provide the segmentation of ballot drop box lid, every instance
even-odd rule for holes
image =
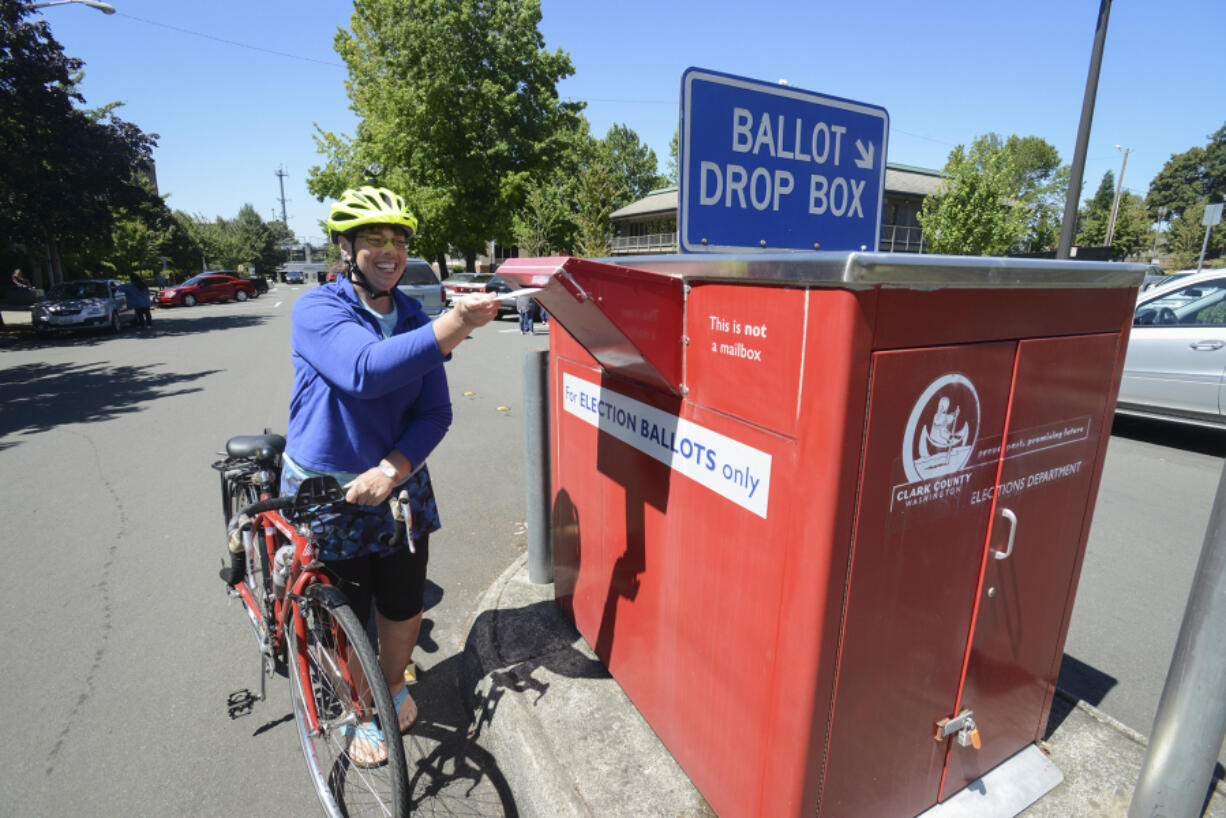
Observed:
[[[498,274],[516,286],[542,288],[536,296],[550,316],[551,516],[557,600],[709,802],[722,815],[919,815],[1012,761],[1044,737],[1109,432],[1142,265],[849,252],[507,260]]]

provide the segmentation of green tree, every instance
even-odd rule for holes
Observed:
[[[614,180],[614,172],[602,157],[598,157],[580,172],[576,205],[578,210],[576,219],[578,228],[574,248],[578,255],[586,257],[601,257],[611,255],[611,229],[610,216],[614,209],[612,205],[622,193]]]
[[[924,200],[919,217],[926,244],[932,252],[966,255],[1003,255],[1015,248],[1024,237],[1034,213],[1034,207],[1026,202],[1021,187],[1025,172],[1016,154],[1009,150],[995,133],[976,137],[969,150],[960,144],[950,153],[939,190]]]
[[[551,255],[569,248],[568,235],[574,232],[570,209],[562,188],[556,185],[537,185],[529,190],[523,207],[515,215],[513,223],[513,237],[522,255],[531,257]]]
[[[669,158],[666,173],[673,186],[679,186],[679,130],[675,130],[669,145]]]
[[[1167,236],[1167,250],[1171,266],[1175,269],[1182,269],[1195,267],[1199,261],[1201,250],[1204,245],[1206,227],[1202,224],[1207,203],[1207,198],[1184,209],[1183,215],[1171,221]],[[1209,259],[1220,257],[1226,244],[1226,231],[1219,223],[1209,234],[1209,241],[1205,257]]]
[[[1086,201],[1085,209],[1079,210],[1079,230],[1076,236],[1076,241],[1079,245],[1100,247],[1104,244],[1115,192],[1115,183],[1113,171],[1108,170],[1104,174],[1101,182],[1093,197]]]
[[[1025,243],[1032,249],[1039,250],[1057,246],[1071,171],[1068,165],[1062,165],[1057,149],[1041,137],[1018,137],[1014,135],[1006,140],[1003,147],[1006,153],[1012,154],[1016,169],[1013,183],[1016,189],[1014,198],[1031,210],[1026,221]]]
[[[1151,182],[1145,206],[1156,220],[1159,208],[1165,208],[1170,215],[1178,219],[1189,208],[1206,198],[1212,203],[1221,202],[1226,196],[1226,124],[1209,137],[1209,143],[1203,147],[1193,147],[1181,154],[1172,155],[1155,178]]]
[[[622,192],[612,204],[614,210],[634,202],[665,184],[667,180],[659,174],[657,158],[653,150],[641,142],[636,132],[624,124],[615,124],[609,130],[604,139],[597,142],[596,149],[601,159],[609,169],[611,185]]]
[[[49,283],[62,278],[61,247],[76,247],[109,235],[117,213],[148,200],[152,193],[134,181],[133,173],[149,163],[157,137],[114,115],[115,103],[93,112],[77,108],[85,100],[77,89],[83,62],[66,56],[44,21],[28,21],[29,7],[18,0],[0,0],[0,129],[6,140],[0,159],[0,243],[25,247],[32,272],[41,268],[41,258],[51,257],[51,270],[35,276],[39,283]]]
[[[360,180],[361,168],[376,160],[386,171],[380,182],[403,192],[420,220],[422,235],[415,244],[416,251],[433,256],[449,245],[461,249],[471,270],[477,253],[490,238],[506,243],[511,236],[513,214],[520,209],[533,177],[546,171],[565,147],[568,129],[582,105],[559,102],[556,83],[574,71],[564,51],[546,52],[539,26],[541,15],[539,0],[418,0],[410,5],[396,0],[356,0],[350,32],[337,32],[334,45],[350,71],[346,86],[360,122],[352,139],[321,131],[316,141],[328,160],[324,167],[311,169],[307,187],[323,200]]]

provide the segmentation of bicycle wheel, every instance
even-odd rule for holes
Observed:
[[[403,744],[400,737],[396,712],[374,652],[359,621],[338,589],[321,583],[309,586],[304,596],[295,598],[295,612],[305,624],[306,643],[302,643],[296,627],[289,626],[291,695],[302,748],[318,796],[329,816],[408,816],[408,787]],[[362,766],[349,755],[351,740],[345,736],[345,728],[355,726],[368,715],[386,736],[387,760],[375,766]],[[318,728],[312,729],[309,712],[311,702],[318,717]],[[300,656],[306,660],[305,676],[296,659]]]
[[[224,522],[228,529],[233,514],[250,504],[259,500],[259,495],[255,486],[236,477],[227,477],[226,473],[221,471],[221,491]]]

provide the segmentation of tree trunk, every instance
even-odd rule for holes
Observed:
[[[447,266],[446,253],[440,252],[437,256],[436,260],[438,267],[438,271],[440,280],[448,277],[449,273]]]
[[[465,268],[467,272],[476,272],[476,250],[471,248],[466,248],[464,251],[466,268]]]

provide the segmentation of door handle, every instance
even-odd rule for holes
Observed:
[[[1009,558],[1013,552],[1017,525],[1017,520],[1016,516],[1010,509],[1001,507],[1000,510],[1001,515],[1010,523],[1010,527],[1007,541],[1006,550],[1002,552],[998,550],[993,552],[995,559],[1002,560]]]
[[[1226,342],[1218,340],[1207,340],[1190,344],[1190,349],[1197,351],[1214,351],[1226,346]]]

